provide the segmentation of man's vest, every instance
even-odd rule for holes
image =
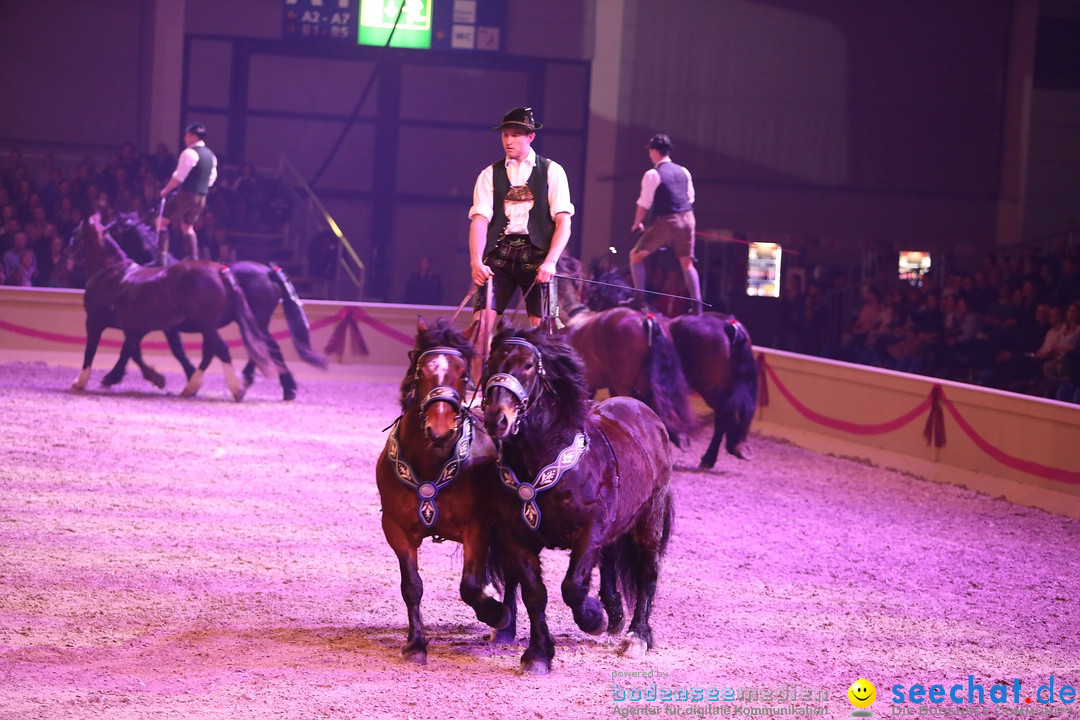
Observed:
[[[537,155],[535,165],[526,183],[533,197],[533,204],[527,224],[531,243],[536,247],[545,251],[549,250],[554,233],[555,225],[551,217],[548,196],[547,172],[550,161]],[[492,164],[493,186],[493,217],[488,229],[484,254],[490,254],[510,221],[505,213],[504,202],[511,186],[506,169],[506,161],[503,159]]]
[[[183,189],[201,195],[207,195],[209,188],[209,181],[215,155],[206,147],[201,145],[192,148],[199,156],[198,162],[192,168],[180,186]]]
[[[658,163],[655,169],[660,176],[660,183],[655,192],[653,204],[650,209],[653,217],[660,217],[689,211],[693,208],[689,200],[688,189],[688,179],[683,167],[669,161]]]

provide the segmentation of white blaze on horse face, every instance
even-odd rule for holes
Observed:
[[[446,384],[446,379],[449,373],[449,358],[444,355],[434,355],[429,358],[425,364],[425,371],[434,377],[436,385],[441,385]]]

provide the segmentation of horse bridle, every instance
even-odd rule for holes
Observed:
[[[448,385],[435,385],[420,401],[420,420],[422,429],[426,430],[427,424],[426,412],[434,403],[445,402],[452,407],[457,417],[457,426],[460,431],[465,416],[463,401],[461,394],[457,389]],[[463,353],[455,348],[444,346],[437,346],[424,351],[417,357],[414,378],[415,382],[419,383],[421,376],[421,370],[425,357],[432,355],[447,355],[459,358],[465,363],[466,384],[468,380],[468,362]]]
[[[554,487],[566,473],[575,468],[582,457],[589,449],[589,437],[584,429],[576,433],[570,444],[556,454],[554,461],[540,469],[533,480],[525,481],[519,479],[513,469],[503,462],[503,442],[496,439],[497,453],[496,465],[501,484],[508,490],[516,495],[522,504],[521,516],[526,525],[534,531],[538,530],[542,519],[538,499],[539,494]],[[530,397],[528,392],[517,378],[508,373],[498,373],[491,376],[485,386],[485,404],[489,389],[496,387],[504,388],[517,399],[518,410],[509,434],[514,436],[530,407]],[[546,380],[541,353],[535,345],[521,338],[509,337],[504,344],[528,348],[535,355],[537,362],[537,385],[543,384]]]
[[[495,373],[489,377],[484,390],[483,405],[486,409],[488,401],[488,394],[493,388],[500,387],[505,389],[515,398],[517,406],[517,413],[509,434],[513,435],[517,433],[521,423],[530,408],[530,395],[523,385],[514,375],[507,373]],[[544,382],[545,374],[541,353],[536,346],[524,339],[515,337],[509,337],[503,341],[503,345],[514,345],[528,349],[535,355],[537,364],[537,383]]]
[[[472,422],[463,405],[461,395],[456,388],[446,385],[437,385],[420,400],[420,421],[422,430],[427,430],[426,410],[437,402],[446,402],[454,409],[456,416],[456,428],[458,436],[452,454],[446,461],[435,478],[431,480],[421,480],[409,462],[401,456],[398,434],[400,427],[400,418],[394,424],[387,447],[389,460],[399,481],[416,493],[418,503],[417,514],[423,526],[430,530],[437,520],[439,512],[436,501],[439,491],[454,481],[470,455],[473,436]],[[437,346],[423,352],[417,357],[414,378],[417,383],[420,379],[420,370],[427,355],[448,355],[461,358],[465,363],[468,379],[468,362],[463,353],[454,348],[443,346]]]

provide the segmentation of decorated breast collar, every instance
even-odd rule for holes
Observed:
[[[501,482],[509,490],[515,493],[522,502],[522,519],[532,530],[537,530],[541,520],[541,513],[535,498],[540,492],[554,487],[565,473],[575,467],[589,446],[588,437],[584,432],[578,432],[569,446],[559,452],[554,462],[541,469],[532,483],[520,482],[513,470],[502,463],[502,444],[499,443],[497,466]]]
[[[434,480],[422,482],[409,463],[400,456],[400,444],[398,438],[400,420],[396,423],[387,443],[387,455],[393,466],[396,477],[405,485],[415,491],[418,499],[418,516],[425,529],[431,529],[437,520],[439,512],[436,500],[439,491],[453,482],[458,476],[462,466],[470,455],[473,436],[472,421],[467,416],[462,423],[460,436],[455,444],[453,454],[444,464]]]

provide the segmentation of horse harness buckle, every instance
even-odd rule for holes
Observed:
[[[467,420],[462,423],[460,436],[455,444],[453,453],[444,464],[435,478],[429,482],[420,479],[408,461],[401,457],[399,435],[400,419],[395,425],[388,441],[387,454],[398,480],[415,492],[418,500],[418,516],[425,529],[431,529],[437,520],[439,512],[436,501],[438,493],[458,478],[461,468],[470,455],[473,436],[472,422]]]
[[[564,474],[575,467],[589,447],[588,435],[583,431],[576,434],[571,444],[558,453],[554,461],[540,470],[532,482],[521,482],[511,468],[504,465],[502,457],[502,443],[499,443],[497,467],[502,485],[518,496],[522,503],[521,517],[531,530],[538,530],[541,520],[541,512],[536,500],[540,492],[551,489],[560,481]]]

